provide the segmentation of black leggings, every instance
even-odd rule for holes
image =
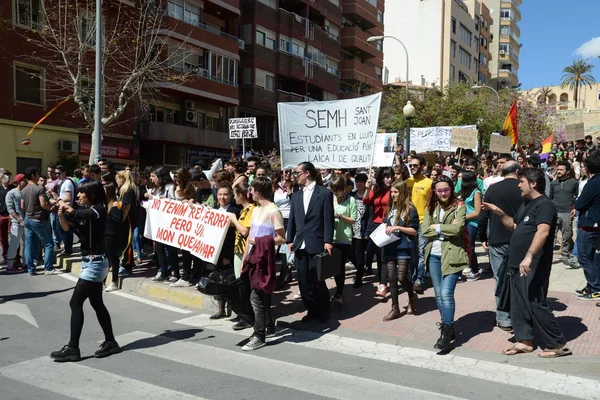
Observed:
[[[414,297],[413,287],[409,278],[410,273],[409,260],[407,259],[402,259],[400,260],[388,260],[387,265],[388,276],[390,284],[392,304],[394,305],[398,305],[398,295],[399,291],[398,282],[399,280],[403,289],[408,293],[409,297]]]
[[[180,279],[179,261],[177,248],[158,242],[156,242],[155,249],[158,260],[158,270],[163,278],[167,278],[169,275],[168,269],[170,264],[173,273],[175,278]],[[168,252],[168,258],[166,257]]]
[[[336,287],[336,296],[342,296],[344,288],[345,278],[346,274],[345,269],[346,258],[347,259],[351,252],[351,244],[343,244],[335,243],[334,248],[340,249],[342,254],[341,255],[341,260],[340,273],[334,276]]]
[[[105,239],[106,254],[109,262],[109,264],[112,269],[112,280],[116,285],[118,282],[118,277],[120,262],[121,251],[123,240],[116,236],[106,236]]]
[[[89,298],[90,303],[96,313],[97,317],[105,336],[105,341],[113,341],[115,340],[112,328],[111,319],[109,312],[103,302],[102,296],[103,286],[102,282],[93,282],[79,279],[75,287],[69,304],[71,309],[70,334],[69,347],[74,348],[78,348],[81,334],[84,322],[84,318],[83,305],[86,299]]]

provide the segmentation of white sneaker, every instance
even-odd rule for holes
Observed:
[[[468,267],[464,269],[463,268],[462,275],[466,277],[467,276],[472,272],[471,268]]]
[[[178,282],[178,279],[173,276],[170,277],[166,280],[169,282],[174,283]]]
[[[48,276],[49,275],[53,275],[62,274],[63,272],[57,269],[54,269],[50,270],[46,270],[44,273],[44,275]]]
[[[346,270],[350,270],[355,269],[355,267],[353,263],[352,262],[348,262],[345,264],[345,268]]]
[[[297,300],[301,299],[301,295],[298,291],[298,293],[297,293],[292,297],[296,300]]]
[[[181,279],[180,279],[176,282],[169,285],[172,287],[187,287],[191,286],[191,285],[188,281]]]
[[[112,282],[106,287],[105,292],[110,292],[115,291],[119,289],[117,285],[113,282]]]

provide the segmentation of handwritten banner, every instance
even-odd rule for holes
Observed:
[[[453,127],[449,126],[439,127],[417,128],[411,128],[410,133],[410,150],[414,150],[418,153],[437,151],[441,151],[456,152],[457,146],[451,146],[452,130],[456,128],[468,129],[475,130],[477,126],[473,125]],[[471,147],[476,151],[477,149],[477,142],[475,147]]]
[[[227,213],[200,205],[192,206],[185,202],[167,199],[152,198],[146,203],[147,215],[144,236],[155,241],[185,250],[205,261],[216,264],[218,260],[230,222]]]
[[[381,93],[354,99],[318,102],[278,103],[279,131],[280,144],[281,148],[282,168],[292,168],[302,162],[312,162],[317,168],[353,168],[369,166],[372,160],[381,100]]]
[[[258,138],[256,119],[255,117],[251,117],[247,118],[229,118],[229,139],[253,139]]]
[[[512,148],[512,138],[507,136],[495,135],[491,134],[490,137],[490,151],[498,153],[510,153]]]
[[[568,124],[565,128],[565,139],[567,142],[571,141],[575,141],[584,139],[585,134],[584,131],[584,124],[585,123],[581,122],[580,123]]]
[[[450,145],[453,147],[467,149],[473,149],[477,147],[477,143],[478,133],[477,129],[453,127],[452,130]]]

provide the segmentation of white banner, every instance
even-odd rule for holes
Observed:
[[[230,223],[227,213],[201,205],[190,206],[187,202],[166,199],[152,198],[146,204],[147,214],[144,236],[152,240],[185,250],[205,261],[216,264]]]
[[[395,148],[397,145],[397,133],[379,133],[376,135],[375,148],[375,154],[373,162],[373,167],[390,167],[393,165],[395,154]]]
[[[229,118],[229,139],[253,139],[258,138],[257,128],[256,121],[256,117],[251,117],[247,118]]]
[[[435,151],[446,151],[455,152],[457,148],[451,146],[452,128],[471,129],[475,130],[477,126],[473,125],[451,127],[453,126],[419,128],[411,128],[410,133],[410,150],[413,150],[419,153]],[[477,151],[478,146],[474,146],[473,151]]]
[[[381,93],[354,99],[316,102],[278,103],[279,132],[282,168],[294,168],[299,163],[308,161],[312,163],[318,168],[353,168],[369,166],[373,155],[375,136],[377,128],[381,98]]]

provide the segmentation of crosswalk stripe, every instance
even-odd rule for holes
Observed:
[[[85,366],[78,363],[65,363],[57,364],[48,357],[41,357],[0,368],[0,375],[38,388],[80,400],[96,400],[100,398],[136,400],[136,399],[155,400],[175,399],[180,400],[207,400],[204,398],[195,396],[125,377]]]
[[[600,399],[600,381],[569,375],[528,368],[454,355],[439,356],[434,351],[430,351],[340,336],[332,333],[325,334],[307,331],[298,331],[286,328],[275,337],[269,340],[280,340],[288,335],[291,340],[286,340],[285,344],[338,353],[356,357],[360,357],[453,374],[490,381],[498,383],[580,398]],[[186,318],[175,322],[180,324],[234,334],[247,337],[250,333],[246,331],[232,331],[232,323],[224,320],[210,320],[208,315],[202,314]]]
[[[347,400],[363,400],[376,393],[379,398],[410,398],[414,400],[447,399],[458,400],[456,397],[350,375],[262,357],[256,353],[251,354],[217,348],[192,342],[178,341],[142,332],[131,332],[116,339],[123,346],[139,341],[145,342],[143,348],[132,347],[132,351],[184,364],[258,381],[268,385],[273,385],[334,399]]]

